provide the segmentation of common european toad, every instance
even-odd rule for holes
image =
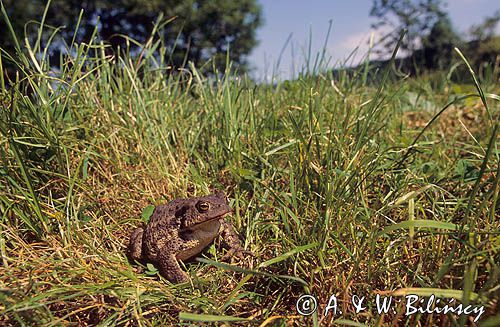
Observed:
[[[189,280],[188,276],[180,267],[178,260],[186,260],[198,254],[220,234],[223,244],[229,248],[229,255],[234,254],[241,258],[242,253],[247,252],[243,250],[238,237],[232,225],[222,218],[231,211],[224,193],[220,192],[212,195],[174,200],[164,205],[157,206],[145,228],[140,227],[135,229],[131,235],[127,253],[130,259],[140,261],[153,263],[157,265],[161,274],[172,283],[181,283]]]

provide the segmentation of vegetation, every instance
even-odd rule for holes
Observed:
[[[430,34],[432,29],[439,21],[448,19],[447,13],[443,8],[443,0],[374,0],[370,13],[371,16],[377,19],[377,22],[371,26],[377,29],[384,28],[389,30],[381,42],[383,47],[382,51],[389,53],[394,49],[399,40],[399,36],[403,30],[407,31],[406,36],[401,43],[401,48],[410,54],[419,48],[422,38]]]
[[[398,42],[402,32],[406,30],[406,35],[401,42],[404,58],[399,62],[403,69],[417,75],[424,74],[439,70],[447,70],[461,59],[455,55],[454,47],[460,47],[476,71],[500,69],[497,57],[500,52],[499,37],[495,35],[496,28],[500,20],[500,11],[495,12],[492,16],[486,17],[481,24],[474,25],[470,28],[469,39],[459,36],[455,31],[451,21],[444,7],[447,2],[440,0],[374,0],[370,15],[378,20],[372,27],[386,31],[375,50],[380,54],[390,54]],[[466,70],[460,71],[459,76],[463,76]]]
[[[376,315],[372,299],[378,294],[430,294],[486,307],[481,322],[498,323],[499,245],[499,184],[500,178],[498,74],[479,82],[473,71],[467,73],[475,79],[472,84],[454,84],[447,73],[410,79],[389,74],[388,65],[375,85],[368,82],[369,62],[353,74],[313,71],[297,80],[257,86],[247,78],[233,75],[228,57],[226,73],[207,78],[192,64],[190,70],[171,75],[166,56],[154,56],[154,49],[167,53],[158,34],[151,35],[139,56],[130,56],[129,48],[110,56],[103,44],[71,44],[56,67],[50,67],[48,50],[39,43],[43,29],[24,52],[1,52],[0,71],[7,60],[17,66],[14,81],[0,80],[0,277],[0,325],[130,324],[162,326],[192,321],[218,322],[304,325],[357,322],[375,326],[395,320],[424,325],[470,323],[472,317],[422,313],[405,318],[403,302],[395,306],[396,313]],[[255,256],[237,266],[218,262],[222,253],[215,243],[196,261],[185,265],[193,282],[174,286],[158,276],[151,265],[139,270],[127,261],[124,250],[132,229],[141,223],[143,208],[179,197],[206,194],[215,188],[227,191],[235,214],[230,218]],[[332,293],[338,296],[343,315],[324,317],[321,312],[302,318],[295,310],[295,301],[303,294],[315,294],[322,309]],[[369,307],[363,314],[356,314],[348,303],[352,294],[370,298]]]
[[[491,16],[487,16],[481,24],[473,25],[470,30],[470,34],[472,35],[474,40],[486,40],[495,37],[495,31],[497,26],[500,21],[500,10],[498,10]]]
[[[230,49],[229,55],[234,67],[244,72],[247,68],[246,57],[257,43],[254,31],[261,25],[261,9],[255,0],[232,1],[224,0],[201,1],[197,0],[165,0],[161,1],[135,0],[106,1],[102,0],[79,1],[73,0],[51,0],[46,6],[46,1],[20,0],[2,0],[14,30],[20,36],[24,30],[31,39],[37,39],[38,24],[32,20],[40,21],[44,20],[47,25],[41,41],[44,45],[51,36],[55,37],[50,52],[53,64],[57,65],[60,50],[65,50],[63,44],[73,42],[83,43],[96,42],[93,38],[97,36],[112,48],[105,49],[110,54],[128,46],[133,53],[140,52],[141,46],[151,34],[162,34],[162,47],[168,50],[167,54],[155,54],[168,56],[162,59],[176,69],[184,66],[190,60],[203,70],[212,70],[213,65],[223,72],[225,65],[225,53]],[[0,33],[0,46],[5,49],[14,49],[15,45],[9,33]],[[7,22],[0,18],[0,30],[8,31]],[[159,14],[167,20],[162,24],[156,24]],[[53,36],[54,29],[59,26],[64,26]],[[209,59],[213,60],[211,65],[204,66]]]

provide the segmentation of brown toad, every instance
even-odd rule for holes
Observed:
[[[223,192],[206,196],[173,200],[167,204],[157,206],[145,228],[140,227],[134,230],[131,235],[127,253],[131,260],[156,263],[161,274],[170,281],[174,283],[189,281],[188,275],[180,268],[178,260],[186,260],[198,254],[220,234],[222,241],[229,249],[228,255],[235,254],[239,256],[244,252],[234,228],[223,218],[231,209]]]

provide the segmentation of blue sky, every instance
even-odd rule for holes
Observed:
[[[304,56],[307,52],[310,32],[312,30],[312,53],[316,54],[323,48],[329,25],[329,21],[332,20],[332,28],[327,45],[327,53],[331,67],[337,62],[346,58],[351,51],[360,45],[359,54],[354,60],[359,60],[367,49],[367,42],[371,35],[370,24],[375,21],[368,16],[373,0],[349,0],[345,1],[337,0],[259,0],[263,10],[264,23],[256,33],[260,43],[251,54],[249,58],[250,64],[255,68],[253,75],[259,79],[269,79],[277,62],[280,53],[288,37],[292,34],[291,39],[283,53],[279,67],[274,71],[279,73],[279,78],[292,78],[293,64],[295,64],[295,73],[305,61]],[[461,35],[465,35],[471,25],[480,23],[485,16],[493,14],[500,6],[498,0],[456,0],[447,2],[447,8],[456,31]]]

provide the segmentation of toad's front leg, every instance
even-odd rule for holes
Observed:
[[[224,246],[228,249],[228,253],[222,257],[222,260],[225,260],[231,257],[235,256],[241,259],[245,258],[244,254],[253,255],[252,252],[245,250],[242,245],[240,239],[233,226],[228,222],[223,219],[219,222],[221,223],[220,234],[221,240]]]
[[[157,258],[157,261],[160,273],[163,276],[168,280],[173,283],[181,283],[189,281],[189,277],[187,273],[182,270],[179,264],[179,260],[176,256],[182,251],[194,247],[198,246],[199,241],[195,240],[191,240],[183,243],[177,242],[170,242],[164,245],[164,246],[160,251]]]

